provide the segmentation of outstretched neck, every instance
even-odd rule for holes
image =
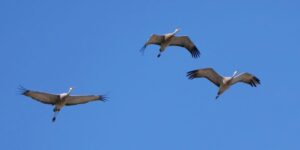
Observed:
[[[234,71],[233,75],[232,76],[232,77],[236,77],[238,75],[238,71]]]
[[[173,33],[173,35],[174,35],[180,31],[177,27]]]
[[[70,94],[73,89],[72,87],[70,88],[69,89],[69,90],[67,94],[67,95],[71,95]]]

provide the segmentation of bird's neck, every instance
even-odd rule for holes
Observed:
[[[239,72],[235,71],[232,76],[233,79],[235,77],[239,74],[237,73]]]
[[[178,30],[177,28],[172,34],[174,35],[180,31]]]
[[[67,94],[67,95],[71,95],[70,94],[72,90],[72,88],[70,88]]]

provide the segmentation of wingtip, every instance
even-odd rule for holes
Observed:
[[[29,92],[29,90],[25,88],[21,85],[19,85],[19,90],[21,95],[24,95]]]
[[[255,76],[254,75],[253,80],[250,81],[250,85],[253,87],[257,87],[258,84],[261,84],[259,79]]]
[[[143,55],[147,46],[146,43],[139,51],[140,51]]]
[[[261,84],[260,79],[259,79],[255,76],[254,75],[254,80],[259,84]]]
[[[187,78],[191,80],[195,78],[195,74],[197,71],[198,70],[194,70],[187,72],[187,75],[185,76],[189,77]]]
[[[192,49],[192,53],[191,53],[193,58],[199,58],[201,54],[197,47],[193,47]]]
[[[99,95],[100,99],[99,97],[99,100],[104,102],[108,101],[108,97],[104,95]]]

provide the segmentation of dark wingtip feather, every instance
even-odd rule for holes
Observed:
[[[257,86],[255,82],[253,80],[252,82],[253,86],[256,87]]]
[[[194,70],[187,72],[187,77],[190,79],[194,79],[196,76],[196,72],[199,70]]]
[[[108,97],[104,95],[99,95],[99,100],[104,102],[108,101],[108,99],[107,101]]]
[[[25,95],[30,91],[28,90],[21,85],[19,85],[19,90],[21,95]]]
[[[250,81],[249,83],[252,88],[253,86],[253,82]]]
[[[260,81],[257,77],[253,76],[254,77],[250,80],[249,84],[253,87],[253,86],[256,87],[257,87],[258,84],[260,84]]]
[[[260,83],[260,79],[258,79],[255,75],[253,78],[255,81],[256,82],[259,84],[262,84]]]
[[[146,44],[139,50],[143,55],[147,46],[147,44]]]
[[[199,50],[198,50],[196,46],[194,46],[191,50],[191,54],[193,58],[197,58],[200,57],[200,53],[201,54]]]

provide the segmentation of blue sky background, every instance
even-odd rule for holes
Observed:
[[[125,1],[115,0],[103,1],[91,0],[39,1],[1,0],[0,5],[0,66],[1,70],[0,87],[1,92],[0,111],[0,149],[55,150],[70,149],[74,150],[91,149],[118,150],[197,150],[201,149],[210,150],[300,150],[300,126],[299,72],[300,45],[300,19],[299,1],[287,0],[253,0],[249,1],[231,0],[207,0],[203,1],[189,0],[182,1],[140,0],[129,0]],[[54,125],[51,120],[53,114],[51,106],[41,104],[17,93],[19,84],[29,89],[57,93],[66,92],[70,86],[75,86],[74,94],[107,94],[109,101],[105,103],[97,102],[63,108]],[[234,70],[251,72],[261,79],[262,85],[257,88],[242,84],[234,86],[216,101],[217,87],[204,79],[188,80],[185,76],[187,71],[211,66],[222,75],[231,76]],[[143,56],[138,51],[152,33],[166,33],[174,31],[177,26],[183,29],[177,35],[189,35],[202,53],[200,59],[193,59],[183,48],[169,47],[157,60],[158,46],[149,46]]]

